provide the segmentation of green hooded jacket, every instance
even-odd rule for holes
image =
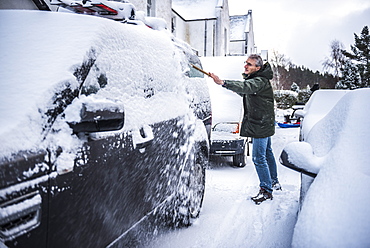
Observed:
[[[225,84],[223,86],[228,89],[237,93],[243,97],[244,114],[241,128],[240,135],[245,137],[260,138],[268,137],[274,135],[275,131],[274,95],[270,81],[273,77],[272,69],[269,63],[265,63],[260,70],[249,75],[243,73],[244,81],[224,80]]]

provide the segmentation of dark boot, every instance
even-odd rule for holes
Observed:
[[[262,203],[263,201],[268,200],[272,200],[273,198],[272,194],[265,190],[266,189],[260,188],[260,190],[258,194],[254,197],[251,197],[251,198],[255,203],[256,204],[258,205]]]

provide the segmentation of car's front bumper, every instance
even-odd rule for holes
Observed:
[[[213,140],[211,141],[210,152],[211,155],[230,156],[241,154],[245,153],[244,152],[245,145],[246,141],[245,139],[239,139],[235,140]]]

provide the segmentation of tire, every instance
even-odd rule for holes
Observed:
[[[208,157],[205,162],[204,158],[202,159],[197,159],[197,161],[193,160],[191,165],[183,171],[176,193],[172,199],[167,206],[165,212],[165,216],[162,215],[162,223],[171,228],[186,227],[190,226],[196,218],[198,218],[200,213],[203,201],[205,189],[205,175],[206,161],[208,162]]]
[[[205,188],[205,168],[199,163],[195,163],[188,172],[185,172],[181,179],[181,182],[179,186],[177,196],[175,200],[175,204],[174,223],[176,227],[186,227],[191,225],[194,219],[198,218],[199,216],[203,201]]]
[[[233,156],[233,165],[237,167],[245,167],[246,163],[245,162],[245,157],[243,152],[242,154],[238,154]]]
[[[247,149],[247,156],[249,156],[249,142],[248,137],[243,144],[242,151],[242,153],[241,154],[237,154],[233,156],[233,166],[238,167],[245,167],[246,163],[245,158],[245,152]]]

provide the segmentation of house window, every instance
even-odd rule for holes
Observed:
[[[155,0],[147,0],[147,16],[155,16]]]

